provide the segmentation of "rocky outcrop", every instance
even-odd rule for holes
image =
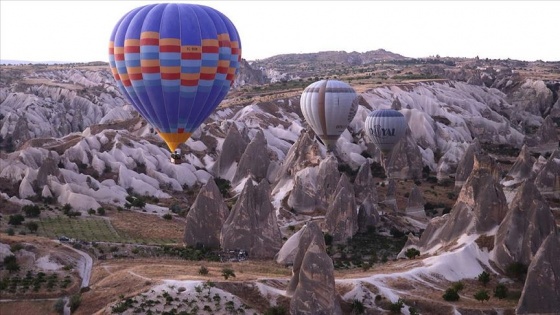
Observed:
[[[545,240],[537,252],[529,267],[523,290],[516,309],[516,314],[558,314],[560,303],[560,264],[557,262],[560,261],[560,241],[559,236],[555,233],[551,233]]]
[[[358,209],[358,218],[357,216],[358,224],[358,232],[363,233],[368,232],[368,230],[376,226],[380,220],[379,212],[377,204],[373,198],[374,197],[368,196],[360,205]]]
[[[411,217],[418,220],[428,220],[426,215],[424,206],[426,202],[423,196],[422,190],[415,184],[408,197],[407,206],[405,211],[407,216]]]
[[[277,223],[276,214],[270,200],[270,188],[267,180],[262,180],[256,187],[250,178],[246,183],[241,193],[230,214],[222,228],[220,242],[223,249],[241,249],[248,252],[249,257],[266,259],[274,257],[282,245],[282,238],[280,230]]]
[[[211,248],[220,248],[220,235],[222,227],[229,214],[229,210],[223,199],[219,189],[212,177],[211,177],[201,189],[198,194],[186,217],[186,223],[183,240],[185,245],[190,246],[202,245]]]
[[[560,150],[556,150],[547,160],[543,167],[539,170],[534,180],[535,184],[541,192],[546,193],[560,193]]]
[[[506,216],[500,225],[496,235],[493,255],[495,263],[504,271],[506,270],[508,265],[512,263],[521,263],[528,266],[535,254],[546,237],[552,232],[556,231],[555,219],[549,207],[547,202],[541,195],[534,183],[530,181],[525,181],[520,187],[511,203],[510,208]]]
[[[354,180],[354,190],[357,204],[359,204],[368,199],[374,202],[378,202],[378,197],[377,192],[371,170],[371,166],[368,160],[361,165],[358,171]]]
[[[387,188],[385,198],[383,202],[388,208],[392,210],[393,214],[394,213],[398,212],[398,208],[396,200],[396,181],[393,179],[389,179],[387,184]]]
[[[422,177],[423,162],[421,153],[415,140],[411,134],[410,128],[407,127],[405,137],[398,142],[393,149],[390,154],[388,154],[385,165],[385,168],[388,178],[404,179],[417,179]]]
[[[444,222],[440,228],[434,228],[435,221],[431,220],[420,239],[420,246],[425,249],[430,248],[438,244],[445,244],[455,240],[465,233],[485,233],[490,231],[501,223],[507,212],[508,208],[507,201],[501,186],[498,181],[499,177],[495,163],[491,157],[484,155],[476,155],[473,170],[460,192],[456,202],[448,216],[444,216]],[[436,222],[441,225],[441,220]]]
[[[507,101],[519,110],[522,110],[541,117],[545,112],[553,103],[553,93],[542,80],[534,80],[528,79],[507,93]]]
[[[535,158],[531,155],[527,145],[523,145],[521,150],[514,163],[508,172],[507,177],[511,178],[517,181],[522,181],[527,179],[531,176],[532,172],[532,168],[535,161]]]
[[[528,146],[533,147],[537,147],[545,149],[548,147],[557,148],[559,139],[557,129],[555,124],[551,116],[547,116],[544,120],[541,125],[533,136],[528,136],[525,138],[525,142]]]
[[[325,228],[333,237],[333,242],[346,242],[348,238],[352,238],[358,231],[358,227],[356,205],[352,187],[346,175],[342,174],[334,194],[334,198],[329,205],[325,217]]]
[[[306,168],[316,166],[320,163],[323,158],[317,142],[315,139],[315,134],[311,128],[308,128],[301,132],[298,138],[289,150],[277,174],[277,176],[274,182],[278,187],[282,187],[285,183],[286,180],[290,180],[300,171]]]
[[[59,183],[64,184],[65,182],[64,177],[61,173],[56,161],[50,156],[44,159],[38,170],[36,182],[36,187],[40,189],[44,186],[48,184],[48,180],[49,176],[53,176],[58,179]]]
[[[337,315],[342,314],[338,296],[335,287],[334,268],[332,260],[326,252],[326,247],[323,234],[321,230],[315,222],[308,222],[300,238],[298,246],[298,251],[294,260],[293,271],[293,275],[286,291],[287,295],[291,297],[290,304],[290,314],[328,314]]]
[[[326,159],[322,161],[319,165],[317,177],[316,188],[316,194],[319,201],[319,208],[326,210],[331,200],[335,195],[334,194],[341,176],[338,170],[338,162],[335,156],[331,154],[329,154]]]
[[[240,160],[248,144],[246,140],[241,134],[235,123],[232,123],[228,131],[223,143],[221,152],[217,160],[213,166],[212,171],[215,177],[226,179],[231,181],[235,173],[236,167]]]
[[[233,87],[236,88],[241,87],[247,85],[259,85],[267,83],[270,81],[263,72],[262,70],[258,69],[253,69],[249,63],[244,59],[242,59],[239,64],[239,69],[238,73],[235,77]]]
[[[314,214],[317,204],[319,203],[315,193],[316,187],[317,170],[316,166],[311,168],[307,168],[297,173],[294,180],[294,186],[288,198],[287,202],[289,207],[298,214]]]
[[[261,129],[259,130],[256,135],[246,148],[240,159],[235,175],[232,181],[233,184],[237,183],[250,174],[258,181],[267,178],[267,174],[270,162],[267,146],[267,142]]]
[[[467,148],[465,153],[457,165],[455,177],[455,190],[459,191],[471,173],[474,165],[474,158],[475,154],[479,154],[481,151],[480,143],[476,138]]]

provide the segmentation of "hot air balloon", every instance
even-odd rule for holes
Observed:
[[[384,155],[390,153],[393,148],[405,135],[407,124],[405,117],[398,111],[391,109],[381,109],[372,111],[366,118],[365,123],[366,132],[372,141],[381,151]]]
[[[178,145],[188,140],[190,136],[216,108],[227,94],[238,71],[241,58],[241,42],[235,26],[224,14],[212,8],[203,5],[170,3],[161,3],[139,7],[124,15],[116,25],[110,37],[109,48],[109,62],[112,73],[120,90],[137,111],[153,126],[174,153]]]
[[[300,99],[300,104],[303,115],[305,119],[321,140],[327,146],[327,150],[331,151],[335,146],[337,140],[347,127],[354,117],[357,111],[358,105],[357,95],[354,89],[346,83],[336,80],[321,80],[311,84],[304,89]]]

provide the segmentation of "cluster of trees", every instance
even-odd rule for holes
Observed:
[[[442,296],[444,300],[449,301],[457,301],[460,299],[459,292],[464,288],[464,284],[460,281],[452,284],[445,292]],[[499,299],[503,299],[507,297],[509,292],[508,288],[502,283],[498,283],[494,289],[493,296]],[[475,299],[481,302],[488,301],[490,298],[490,292],[485,289],[481,289],[472,295]],[[477,279],[485,288],[491,279],[491,275],[488,272],[484,271],[476,277]]]

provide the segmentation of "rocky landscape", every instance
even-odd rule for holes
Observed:
[[[0,285],[2,314],[96,313],[235,314],[555,314],[560,312],[559,236],[560,212],[560,100],[560,62],[439,58],[413,59],[382,50],[362,54],[341,52],[278,56],[256,61],[244,61],[234,87],[222,104],[187,142],[180,146],[183,164],[169,163],[170,152],[151,127],[122,98],[105,64],[25,65],[1,65],[0,94]],[[360,95],[358,112],[331,152],[326,149],[306,123],[299,107],[299,96],[305,86],[321,78],[336,78],[352,85]],[[396,108],[406,117],[408,127],[405,138],[385,157],[365,136],[364,119],[373,109]],[[91,276],[87,276],[81,252],[93,257]]]

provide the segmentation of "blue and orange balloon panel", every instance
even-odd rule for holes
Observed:
[[[192,134],[208,117],[226,96],[238,72],[241,59],[241,44],[238,32],[232,22],[222,13],[212,8],[202,5],[172,3],[166,4],[162,3],[143,6],[135,9],[124,15],[114,28],[110,38],[109,49],[109,61],[111,70],[119,88],[133,106],[157,131],[172,152]]]

